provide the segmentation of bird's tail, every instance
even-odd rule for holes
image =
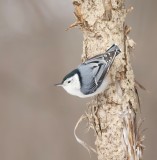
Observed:
[[[108,53],[112,53],[110,54],[114,53],[115,54],[116,52],[116,57],[121,51],[117,45],[115,44],[114,44],[105,52]]]

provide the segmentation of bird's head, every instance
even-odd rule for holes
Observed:
[[[76,69],[74,70],[68,74],[64,77],[62,82],[58,84],[56,84],[56,86],[60,86],[64,88],[69,94],[78,96],[79,93],[80,95],[80,89],[81,87],[80,80],[78,72],[78,70]]]

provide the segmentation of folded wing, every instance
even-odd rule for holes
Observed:
[[[112,48],[114,47],[111,47],[111,48],[107,50],[105,54],[101,54],[93,57],[89,59],[80,65],[78,68],[80,71],[81,77],[86,77],[81,79],[82,83],[81,90],[85,95],[94,93],[100,86],[102,83],[110,68],[111,67],[114,60],[117,54],[117,51],[120,51]],[[115,48],[115,45],[114,46]]]

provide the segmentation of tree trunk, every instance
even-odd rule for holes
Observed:
[[[141,159],[143,150],[141,134],[140,136],[136,123],[136,116],[138,105],[133,71],[130,62],[130,51],[134,45],[134,41],[130,39],[127,34],[129,33],[130,29],[125,23],[125,18],[128,12],[132,10],[132,8],[127,10],[124,5],[125,1],[123,0],[73,0],[73,4],[75,9],[75,14],[77,21],[69,27],[79,25],[83,33],[83,51],[82,60],[89,58],[97,54],[103,53],[114,43],[118,45],[122,52],[116,57],[114,62],[109,73],[112,80],[112,84],[110,84],[108,89],[103,93],[95,97],[88,105],[89,111],[88,109],[87,116],[89,121],[90,127],[94,129],[96,134],[96,139],[95,143],[96,147],[96,151],[98,155],[98,160],[137,160]]]

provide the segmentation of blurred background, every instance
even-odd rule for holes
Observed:
[[[79,117],[83,114],[86,109],[86,105],[87,100],[83,100],[66,94],[62,89],[52,86],[61,80],[65,74],[80,63],[80,58],[82,51],[82,33],[77,28],[66,32],[65,29],[76,20],[73,15],[73,7],[70,0],[65,1],[61,0],[0,0],[0,160],[71,160],[90,159],[87,151],[77,143],[74,137],[73,132],[74,127]],[[157,45],[156,41],[157,33],[157,19],[156,21],[157,12],[156,8],[157,4],[157,0],[142,0],[134,1],[128,0],[128,6],[133,5],[135,10],[127,16],[127,22],[133,29],[129,37],[134,39],[137,44],[133,53],[132,62],[137,81],[144,85],[150,93],[139,90],[141,99],[142,109],[141,117],[146,119],[142,128],[148,128],[145,133],[146,137],[145,143],[146,147],[144,154],[144,160],[157,157],[157,142],[156,137],[157,133],[157,129],[156,125],[157,121],[157,84],[157,70],[156,72],[157,65],[156,61],[157,57]],[[81,138],[93,145],[93,136],[89,135],[82,131]],[[92,160],[96,159],[96,156],[92,155]]]

